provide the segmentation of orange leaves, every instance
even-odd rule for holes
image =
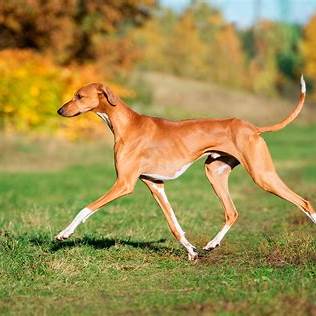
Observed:
[[[87,1],[75,0],[66,0],[62,1],[56,0],[21,0],[19,1],[0,1],[0,35],[1,39],[0,48],[16,47],[21,48],[31,48],[45,53],[50,52],[56,61],[63,64],[68,64],[75,60],[78,62],[95,59],[99,50],[114,37],[121,41],[124,36],[124,34],[131,26],[135,27],[143,23],[149,16],[149,9],[156,5],[154,0],[144,0],[140,1],[132,0],[91,0]],[[116,54],[117,50],[113,45],[111,53]],[[95,37],[99,39],[96,42]]]

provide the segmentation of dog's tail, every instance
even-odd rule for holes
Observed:
[[[301,77],[300,81],[301,85],[301,92],[298,103],[296,107],[292,113],[286,118],[282,121],[276,124],[269,126],[262,127],[258,127],[258,131],[259,133],[270,132],[278,131],[278,130],[282,129],[296,119],[296,118],[301,111],[303,107],[306,93],[306,85],[302,74]]]

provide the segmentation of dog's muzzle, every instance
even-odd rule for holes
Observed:
[[[81,114],[81,112],[79,112],[72,114],[67,113],[67,112],[62,106],[57,112],[58,114],[64,117],[72,117],[77,116]]]
[[[60,115],[63,116],[64,114],[64,110],[65,109],[61,108],[56,112]]]

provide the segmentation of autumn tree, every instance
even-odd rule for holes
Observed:
[[[301,42],[301,47],[304,58],[305,63],[304,66],[304,73],[309,77],[315,87],[316,85],[316,53],[315,55],[316,49],[316,15],[314,15],[307,24],[304,29],[304,37],[302,43]]]
[[[223,84],[230,85],[236,87],[243,87],[245,75],[245,59],[241,41],[238,33],[235,27],[225,21],[220,11],[206,3],[201,1],[194,1],[188,8],[176,16],[176,15],[164,10],[157,14],[149,21],[141,29],[137,30],[137,42],[145,56],[142,65],[146,64],[145,68],[170,72],[182,76],[205,80],[211,80]]]
[[[42,52],[47,50],[60,62],[65,64],[75,61],[91,60],[104,55],[114,63],[124,66],[128,65],[127,56],[134,58],[130,44],[125,41],[124,34],[130,25],[139,26],[149,17],[151,8],[155,6],[155,0],[91,0],[87,1],[81,0],[67,0],[63,1],[55,0],[14,0],[10,1],[0,1],[0,49],[7,48],[31,48]]]
[[[170,34],[172,33],[174,26],[177,21],[177,17],[173,10],[162,8],[154,14],[141,28],[135,28],[131,33],[131,38],[136,45],[141,56],[139,60],[139,68],[143,70],[156,70],[166,72],[174,72],[170,68],[168,54],[170,42]]]
[[[168,42],[168,48],[166,51],[166,55],[169,61],[169,68],[176,74],[194,78],[201,78],[205,77],[206,70],[205,68],[206,44],[201,40],[198,27],[191,9],[190,8],[184,12],[175,26],[170,35]]]

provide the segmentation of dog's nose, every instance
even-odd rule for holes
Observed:
[[[63,108],[61,108],[56,112],[60,115],[63,115],[64,111]]]

